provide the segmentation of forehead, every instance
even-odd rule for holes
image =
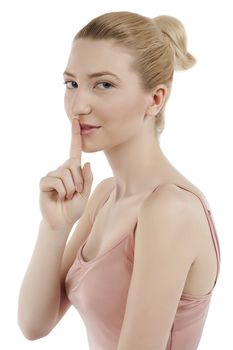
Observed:
[[[67,70],[80,74],[85,70],[89,72],[96,71],[107,70],[112,71],[116,74],[121,76],[125,74],[134,74],[130,70],[130,65],[134,59],[126,49],[122,48],[111,40],[99,40],[83,39],[79,39],[73,42],[67,66]]]

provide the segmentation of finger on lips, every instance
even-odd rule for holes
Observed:
[[[70,158],[77,158],[80,162],[81,165],[81,157],[82,143],[81,136],[80,132],[81,130],[80,126],[79,121],[77,118],[73,118],[72,123],[71,141],[70,150]]]

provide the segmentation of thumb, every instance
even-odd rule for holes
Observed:
[[[91,166],[90,162],[88,162],[84,164],[83,169],[83,173],[84,183],[83,192],[85,192],[89,197],[90,191],[91,193],[91,188],[93,180],[93,175],[91,170]]]

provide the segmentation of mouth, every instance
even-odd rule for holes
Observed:
[[[88,129],[95,128],[99,128],[102,126],[98,126],[86,124],[80,124],[80,128],[85,130]]]
[[[96,131],[100,128],[102,127],[100,126],[98,127],[81,127],[81,135],[87,135],[92,133]]]

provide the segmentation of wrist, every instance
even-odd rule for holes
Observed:
[[[57,233],[69,233],[71,230],[73,226],[73,224],[68,224],[58,227],[54,227],[47,222],[46,220],[42,219],[40,223],[40,227],[44,230],[51,232]]]

